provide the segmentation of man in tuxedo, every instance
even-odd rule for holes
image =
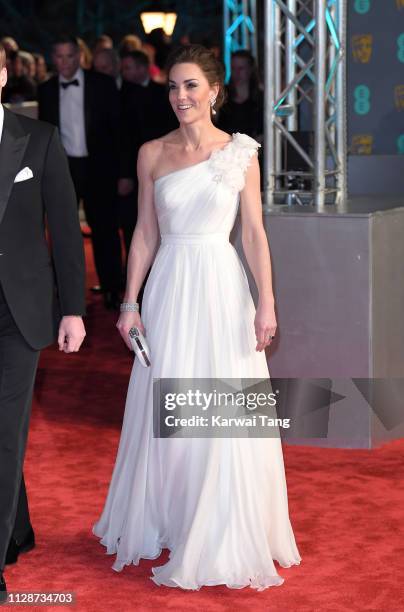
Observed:
[[[119,294],[121,275],[121,252],[116,201],[119,147],[119,95],[114,79],[106,75],[84,70],[80,66],[80,50],[77,40],[73,37],[59,37],[53,47],[53,61],[58,74],[41,85],[38,90],[39,118],[56,125],[59,129],[62,142],[67,154],[71,173],[75,187],[78,201],[82,198],[87,221],[90,226],[95,264],[106,308],[117,309],[120,303]]]
[[[84,253],[79,223],[74,189],[65,155],[55,128],[48,124],[15,115],[0,105],[0,603],[8,599],[3,573],[5,565],[16,561],[20,552],[26,552],[34,547],[35,539],[30,521],[24,479],[22,474],[34,381],[40,350],[58,339],[59,349],[67,353],[78,351],[85,335],[82,317],[85,310],[85,278]],[[4,49],[0,46],[0,97],[7,80]],[[45,230],[45,221],[51,237],[52,256],[49,251]]]
[[[136,168],[138,151],[140,146],[147,141],[160,137],[178,127],[178,122],[168,100],[167,88],[163,85],[155,82],[150,78],[150,60],[144,52],[138,50],[125,53],[121,59],[121,69],[123,80],[121,91],[121,148],[118,190],[120,198],[120,220],[125,242],[127,254],[137,217],[137,195],[138,189]],[[138,296],[140,303],[148,276],[147,275]]]
[[[120,59],[116,50],[112,48],[102,48],[94,53],[93,60],[93,68],[96,72],[104,74],[114,78],[118,90],[120,90],[122,86],[122,77],[120,73]]]
[[[142,51],[137,50],[124,54],[121,59],[121,70],[123,81],[121,99],[124,127],[126,123],[133,131],[123,143],[126,147],[135,136],[138,146],[149,140],[160,137],[172,130],[178,128],[178,121],[169,103],[167,86],[157,83],[150,78],[150,61],[148,56]]]

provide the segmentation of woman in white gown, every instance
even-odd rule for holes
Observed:
[[[211,52],[194,44],[174,52],[169,62],[169,99],[180,124],[179,129],[141,147],[138,158],[139,193],[138,218],[130,251],[125,304],[134,304],[148,268],[153,265],[144,290],[141,319],[137,311],[121,313],[117,326],[129,347],[128,330],[136,325],[145,333],[151,353],[151,367],[145,368],[135,359],[129,385],[124,420],[116,462],[103,512],[92,530],[110,554],[117,554],[112,568],[119,572],[125,565],[138,564],[140,559],[157,559],[163,548],[171,549],[168,562],[152,569],[155,584],[190,589],[223,584],[233,589],[248,586],[261,590],[284,582],[274,566],[274,559],[284,568],[301,563],[289,517],[287,491],[280,437],[252,438],[153,438],[153,378],[270,378],[264,350],[276,331],[270,255],[262,220],[257,142],[244,134],[229,135],[217,129],[210,119],[213,111],[223,100],[223,69]],[[240,201],[243,247],[259,291],[259,302],[255,310],[244,268],[229,238]]]

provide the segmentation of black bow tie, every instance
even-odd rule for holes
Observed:
[[[70,85],[79,86],[79,82],[77,78],[70,81],[62,81],[60,84],[63,89],[67,89]]]

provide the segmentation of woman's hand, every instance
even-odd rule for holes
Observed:
[[[254,323],[257,342],[256,350],[261,351],[265,349],[265,347],[271,344],[272,340],[271,336],[275,336],[277,325],[274,303],[268,304],[259,304],[257,308]]]
[[[131,328],[136,327],[145,335],[145,329],[140,316],[139,312],[123,312],[120,316],[116,325],[123,339],[130,350],[132,350],[132,347],[129,336],[129,332]]]

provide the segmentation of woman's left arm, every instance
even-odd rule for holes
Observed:
[[[242,244],[247,261],[256,283],[259,297],[254,324],[257,341],[256,350],[261,351],[270,344],[277,328],[274,299],[272,285],[271,257],[267,237],[263,223],[260,187],[260,172],[258,158],[254,155],[246,173],[245,185],[240,195],[240,203],[242,230]]]

